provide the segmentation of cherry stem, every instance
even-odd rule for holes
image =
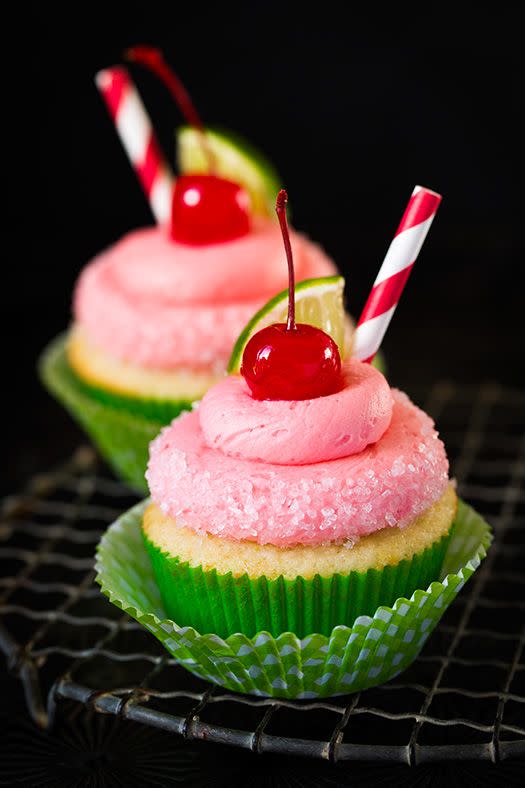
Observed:
[[[153,47],[141,45],[127,49],[124,54],[124,58],[128,61],[142,65],[149,69],[163,82],[170,92],[187,123],[199,132],[201,145],[207,159],[209,171],[213,173],[215,169],[215,159],[210,149],[202,121],[189,94],[181,80],[166,62],[162,53],[159,49]]]
[[[286,214],[286,207],[288,200],[287,190],[281,189],[277,195],[276,204],[276,211],[279,221],[286,253],[288,266],[289,283],[287,327],[288,332],[296,329],[295,314],[295,279],[293,257]]]

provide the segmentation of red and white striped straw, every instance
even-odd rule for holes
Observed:
[[[115,67],[99,71],[95,78],[97,86],[106,104],[119,136],[148,200],[157,223],[164,224],[170,220],[174,175],[162,153],[145,108],[127,70],[122,67]]]
[[[423,187],[416,185],[396,233],[377,276],[354,333],[352,356],[370,364],[379,348],[402,293],[442,198],[439,194]]]

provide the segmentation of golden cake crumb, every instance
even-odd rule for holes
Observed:
[[[369,569],[380,569],[389,564],[395,564],[422,551],[447,534],[455,518],[457,507],[457,497],[453,486],[449,485],[441,498],[424,512],[403,528],[387,527],[360,539],[352,547],[347,544],[305,545],[282,548],[267,544],[263,545],[247,541],[240,542],[203,533],[178,525],[175,519],[165,515],[154,502],[146,509],[143,522],[143,529],[149,540],[162,550],[194,567],[201,565],[206,572],[214,568],[220,574],[232,573],[235,577],[246,573],[252,578],[264,575],[270,580],[281,575],[291,580],[299,575],[307,579],[315,575],[328,576],[338,573],[345,574],[354,571],[363,572]]]
[[[106,389],[115,393],[148,399],[193,401],[201,398],[208,389],[223,376],[207,371],[198,371],[179,368],[175,371],[148,368],[129,363],[108,355],[95,344],[81,327],[74,325],[70,332],[67,345],[68,360],[75,372],[89,384]]]

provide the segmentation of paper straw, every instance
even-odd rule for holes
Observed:
[[[442,198],[439,194],[423,187],[416,185],[396,233],[377,276],[354,333],[352,356],[368,363],[372,361],[380,346],[386,331]]]
[[[164,224],[170,220],[174,175],[162,153],[145,108],[127,70],[121,67],[114,67],[98,72],[95,79],[98,88],[106,104],[124,148],[141,184],[157,223]]]

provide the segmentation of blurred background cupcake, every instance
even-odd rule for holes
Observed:
[[[279,225],[271,214],[279,183],[273,167],[249,146],[223,133],[205,130],[182,84],[156,49],[138,47],[128,52],[128,59],[148,67],[167,85],[190,125],[181,129],[177,137],[180,176],[175,177],[160,148],[142,102],[126,68],[117,67],[100,72],[96,80],[158,225],[132,231],[93,259],[83,270],[76,285],[73,306],[73,324],[67,336],[54,341],[44,355],[41,366],[44,382],[84,427],[116,472],[138,489],[143,489],[148,443],[167,422],[198,399],[223,375],[235,339],[252,314],[287,283]],[[335,275],[336,266],[320,247],[303,235],[293,232],[298,280]]]

